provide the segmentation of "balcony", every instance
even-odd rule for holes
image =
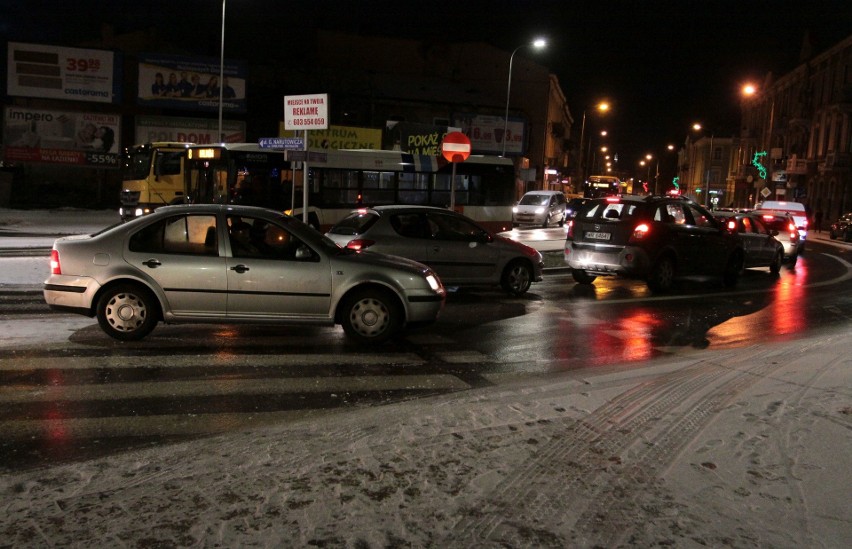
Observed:
[[[844,171],[849,170],[850,166],[852,166],[852,154],[846,153],[831,152],[826,155],[824,166],[824,170],[820,171],[835,171],[840,170]]]

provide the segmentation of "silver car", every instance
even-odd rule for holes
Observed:
[[[51,273],[44,286],[44,298],[51,308],[97,317],[101,329],[118,340],[138,340],[151,332],[159,320],[168,323],[194,322],[308,324],[342,325],[347,335],[361,342],[383,342],[407,324],[425,324],[436,320],[445,300],[445,290],[438,276],[429,267],[403,258],[345,250],[297,219],[268,209],[241,206],[205,205],[162,206],[153,213],[90,235],[56,239],[51,256]]]
[[[520,295],[526,292],[532,283],[542,280],[543,259],[540,252],[518,242],[492,234],[465,216],[442,208],[423,206],[386,205],[355,210],[329,230],[327,236],[340,245],[359,250],[365,249],[410,258],[433,268],[446,286],[499,285],[510,294]]]
[[[532,225],[546,228],[552,223],[557,223],[559,227],[563,226],[567,218],[567,202],[564,194],[560,191],[538,190],[527,192],[512,209],[513,214],[512,223],[514,228],[523,225]]]

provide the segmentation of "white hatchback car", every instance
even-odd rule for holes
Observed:
[[[514,227],[525,225],[531,225],[545,227],[557,222],[559,227],[563,226],[566,220],[566,206],[567,202],[564,195],[561,191],[538,190],[527,192],[513,209],[512,223]]]

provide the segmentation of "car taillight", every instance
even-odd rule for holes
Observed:
[[[788,229],[790,231],[796,233],[797,231],[797,229],[795,223],[790,223]]]
[[[357,251],[364,250],[373,245],[375,241],[367,239],[352,239],[346,246],[347,248],[352,249]]]
[[[62,275],[58,251],[54,249],[51,251],[50,262],[51,274],[58,275]]]
[[[572,220],[567,223],[567,232],[566,234],[567,238],[573,239],[574,235],[574,221]]]
[[[632,235],[632,239],[640,240],[646,236],[650,231],[650,226],[645,223],[641,223],[635,227]]]
[[[735,220],[731,219],[733,220],[729,220],[727,224],[727,228],[730,232],[734,232],[736,228],[737,224]]]

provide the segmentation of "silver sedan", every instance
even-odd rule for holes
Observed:
[[[51,256],[51,274],[45,282],[44,297],[50,308],[95,316],[104,332],[119,340],[138,340],[152,331],[159,320],[168,323],[194,322],[306,324],[341,324],[347,335],[361,342],[383,342],[407,324],[423,324],[435,321],[444,304],[445,290],[438,276],[428,266],[406,259],[378,254],[362,254],[340,247],[299,220],[271,210],[242,206],[206,205],[163,206],[151,214],[91,235],[56,239]]]

